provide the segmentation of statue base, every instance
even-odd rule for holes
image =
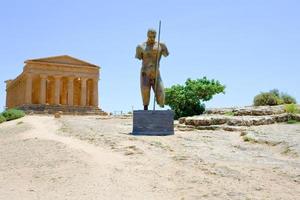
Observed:
[[[174,133],[174,112],[171,110],[157,110],[153,111],[149,110],[135,110],[137,111],[133,111],[133,128],[132,135],[145,135],[158,136],[173,135]]]

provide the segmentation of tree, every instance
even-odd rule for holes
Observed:
[[[189,77],[185,83],[185,85],[178,85],[180,84],[175,85],[170,88],[165,88],[166,98],[166,105],[169,105],[171,109],[175,112],[175,119],[182,117],[189,116],[198,115],[203,113],[205,109],[205,104],[201,103],[201,101],[208,101],[212,99],[215,94],[225,93],[225,86],[221,84],[217,81],[213,79],[209,81],[205,76],[201,79],[191,80]]]

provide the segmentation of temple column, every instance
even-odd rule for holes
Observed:
[[[18,81],[17,84],[17,94],[20,94],[20,81]],[[17,105],[21,104],[20,103],[20,99],[22,99],[20,97],[22,96],[18,95],[17,96]]]
[[[40,104],[46,104],[46,81],[47,75],[40,75],[41,80],[40,81]]]
[[[54,96],[54,104],[58,105],[59,103],[60,105],[60,90],[61,86],[60,88],[61,80],[61,76],[54,76],[55,81]]]
[[[11,80],[7,80],[6,82],[5,80],[6,86],[6,108],[9,108],[10,107],[11,99],[11,88],[9,88],[9,84],[13,81]]]
[[[74,96],[74,77],[68,77],[68,105],[73,106]]]
[[[86,85],[87,81],[87,78],[81,78],[81,100],[80,105],[82,106],[86,106],[87,94],[87,83]]]
[[[98,107],[98,79],[93,79],[93,106]]]
[[[14,103],[15,105],[14,106],[18,105],[18,94],[17,96],[18,92],[18,82],[16,81],[14,85],[15,85],[15,98]]]
[[[17,81],[16,84],[16,94],[19,94],[19,81]],[[17,95],[16,96],[16,101],[15,102],[17,106],[19,103],[19,97],[21,96]]]
[[[25,103],[27,104],[31,104],[32,102],[32,74],[29,74],[29,72],[26,76],[26,82],[25,97]]]
[[[5,108],[6,110],[9,106],[9,97],[10,93],[9,95],[9,91],[10,90],[6,89],[6,104]]]

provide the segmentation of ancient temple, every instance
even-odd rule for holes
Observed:
[[[22,72],[15,80],[6,80],[6,108],[19,108],[28,112],[43,113],[53,113],[59,111],[70,114],[74,113],[83,114],[104,114],[98,106],[99,101],[98,90],[98,84],[100,67],[67,55],[59,56],[27,60],[26,61]]]

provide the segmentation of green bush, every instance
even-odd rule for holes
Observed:
[[[295,98],[285,93],[282,93],[281,95],[281,99],[282,99],[284,104],[296,104],[297,103]]]
[[[15,109],[9,109],[5,111],[1,114],[6,118],[6,121],[8,121],[20,118],[25,116],[25,115],[24,111]]]
[[[6,119],[1,113],[0,115],[0,123],[7,121],[6,120]]]
[[[272,106],[274,105],[278,105],[282,104],[282,100],[277,96],[274,94],[270,92],[264,92],[254,97],[254,105],[257,106],[263,106],[268,105]]]
[[[280,93],[278,89],[273,89],[268,92],[271,93],[278,97],[280,97]]]
[[[166,100],[165,104],[170,106],[170,107],[175,113],[175,119],[182,117],[189,116],[198,115],[203,113],[205,109],[205,105],[200,101],[207,101],[212,99],[213,95],[220,93],[225,93],[225,86],[220,84],[219,81],[209,80],[205,77],[204,78],[195,80],[187,79],[184,85],[175,85],[170,88],[166,88],[165,91],[166,95],[165,100]]]
[[[300,122],[296,120],[290,119],[287,121],[287,124],[299,124]]]
[[[274,89],[267,92],[262,92],[259,94],[255,96],[253,101],[255,106],[264,106],[268,105],[271,106],[285,104],[296,104],[296,99],[291,96],[285,93],[282,93],[280,94],[278,89]]]
[[[232,111],[227,111],[229,112],[225,112],[224,115],[227,116],[235,116],[235,113]]]
[[[299,110],[296,104],[286,104],[284,109],[286,109],[284,110],[288,113],[295,114],[299,112]]]

